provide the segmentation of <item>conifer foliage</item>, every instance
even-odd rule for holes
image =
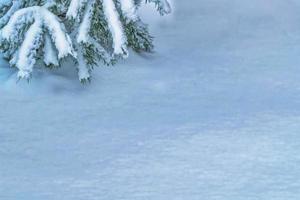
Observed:
[[[137,52],[145,51],[150,52],[153,48],[153,39],[148,30],[147,26],[141,20],[136,12],[143,0],[0,0],[0,48],[5,57],[9,60],[10,65],[18,69],[18,78],[30,79],[35,65],[39,64],[43,64],[48,67],[60,67],[62,59],[69,58],[74,61],[77,67],[79,79],[82,82],[90,81],[91,75],[91,70],[101,62],[107,65],[114,64],[117,60],[128,56],[128,47]],[[157,9],[161,15],[167,14],[171,12],[171,8],[168,0],[145,0],[146,3],[154,3]]]

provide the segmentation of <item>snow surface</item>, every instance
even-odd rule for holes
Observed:
[[[78,84],[75,67],[54,71],[36,70],[30,83],[23,81],[16,84],[16,72],[3,62],[0,69],[0,200],[7,200],[167,200],[298,200],[300,196],[300,62],[300,2],[296,0],[196,0],[182,1],[178,0],[172,3],[177,7],[173,16],[159,19],[148,15],[148,8],[142,11],[156,38],[156,53],[139,56],[132,53],[128,59],[114,67],[101,67],[95,70],[92,85],[83,85]]]

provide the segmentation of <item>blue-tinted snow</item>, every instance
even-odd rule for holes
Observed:
[[[129,59],[113,67],[95,69],[92,85],[79,85],[74,71],[66,73],[67,69],[51,72],[38,69],[29,85],[24,81],[16,84],[16,73],[3,64],[0,69],[0,200],[149,200],[298,200],[300,196],[300,14],[300,3],[296,0],[177,0],[175,12],[171,17],[162,18],[145,16],[156,38],[156,52],[151,55],[131,55]]]

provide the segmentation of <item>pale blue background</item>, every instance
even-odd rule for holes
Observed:
[[[16,73],[3,62],[0,69],[0,200],[179,200],[300,200],[300,10],[300,2],[295,0],[178,0],[174,2],[175,9],[173,15],[165,18],[151,17],[147,8],[144,16],[155,36],[156,52],[151,55],[131,55],[129,59],[111,68],[101,67],[95,70],[92,85],[83,86],[78,83],[73,65],[55,72],[37,69],[30,84],[24,81],[16,84]]]

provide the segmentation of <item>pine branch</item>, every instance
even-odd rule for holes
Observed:
[[[147,25],[144,24],[138,15],[137,11],[143,0],[2,0],[0,3],[0,49],[5,57],[9,59],[11,66],[15,66],[19,69],[18,76],[26,79],[30,78],[35,64],[40,60],[48,67],[59,67],[63,58],[70,57],[75,61],[80,81],[84,83],[90,82],[92,69],[101,62],[106,65],[115,64],[117,60],[128,57],[128,48],[132,48],[135,52],[151,52],[153,48],[153,38],[149,33]],[[154,3],[158,11],[163,15],[171,12],[171,8],[168,0],[145,0],[146,3]]]

